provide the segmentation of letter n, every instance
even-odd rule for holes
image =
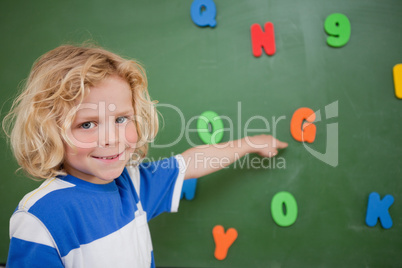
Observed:
[[[373,192],[369,195],[367,210],[366,219],[366,224],[371,227],[375,226],[379,218],[381,223],[381,224],[384,229],[388,229],[392,227],[392,220],[388,210],[393,203],[394,199],[392,195],[386,195],[381,201],[379,193]]]
[[[274,27],[273,23],[269,22],[267,22],[264,27],[265,27],[265,32],[264,32],[259,24],[253,24],[251,27],[251,34],[252,52],[255,57],[260,57],[262,54],[262,47],[264,47],[264,50],[266,54],[270,56],[274,55],[276,51],[274,31]]]

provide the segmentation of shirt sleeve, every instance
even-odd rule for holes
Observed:
[[[163,212],[177,212],[180,200],[181,193],[185,172],[185,165],[184,160],[180,154],[169,158],[154,162],[144,163],[139,166],[140,178],[139,189],[140,187],[139,195],[142,205],[148,216],[148,220],[152,219]]]
[[[15,212],[10,221],[10,234],[11,238],[7,263],[7,268],[22,267],[64,267],[57,250],[53,245],[53,242],[47,230],[39,220],[28,212],[19,212]]]

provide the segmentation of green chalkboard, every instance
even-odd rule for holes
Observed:
[[[157,139],[151,146],[148,160],[171,156],[202,142],[196,131],[197,116],[212,110],[221,116],[225,129],[223,141],[261,133],[274,134],[290,145],[270,162],[253,155],[219,172],[199,179],[194,200],[182,200],[178,213],[161,215],[150,222],[157,266],[166,267],[402,267],[402,100],[395,97],[392,67],[402,61],[402,1],[398,0],[309,0],[303,1],[241,0],[216,0],[216,27],[199,27],[193,23],[190,13],[191,1],[174,0],[68,1],[39,0],[35,1],[0,1],[1,66],[0,77],[1,117],[6,114],[22,80],[26,78],[33,61],[44,53],[63,43],[78,43],[91,39],[100,45],[124,56],[138,59],[146,67],[151,97],[158,100],[163,123]],[[20,199],[39,184],[24,177],[22,173],[14,174],[17,167],[5,138],[1,140],[0,167],[2,171],[0,187],[0,263],[6,262],[9,240],[8,235],[9,219]],[[290,122],[295,111],[303,106],[320,112],[320,120],[315,123],[317,131],[314,143],[304,144],[295,140],[290,133]],[[368,195],[377,191],[381,196],[392,195],[396,201],[389,209],[393,222],[391,229],[383,229],[379,223],[372,228],[365,224]],[[289,192],[297,201],[298,213],[295,223],[287,227],[277,225],[271,215],[271,201],[275,194],[282,191]],[[267,21],[274,24],[276,51],[274,55],[253,56],[249,27],[255,23],[263,26]],[[324,22],[333,13],[343,14],[350,20],[351,34],[347,44],[337,48],[327,44]],[[226,260],[215,260],[212,230],[215,224],[238,230],[238,238],[230,248]],[[325,155],[332,159],[329,164],[323,161]]]

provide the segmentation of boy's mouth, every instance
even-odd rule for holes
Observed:
[[[92,156],[93,158],[105,160],[112,160],[117,158],[121,155],[123,154],[121,153],[119,154],[114,155],[110,156]]]

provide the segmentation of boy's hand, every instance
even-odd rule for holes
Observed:
[[[249,153],[256,153],[263,157],[273,157],[278,153],[278,149],[282,149],[288,146],[287,142],[282,142],[269,135],[256,135],[258,136],[246,137],[242,139],[214,145],[204,145],[191,148],[182,153],[186,166],[185,179],[194,178],[198,178],[219,170],[229,165]]]
[[[262,157],[272,157],[278,154],[278,149],[283,149],[287,147],[288,143],[280,141],[276,139],[270,135],[258,135],[256,136],[246,137],[244,138],[247,144],[252,147],[252,152],[258,154]]]

